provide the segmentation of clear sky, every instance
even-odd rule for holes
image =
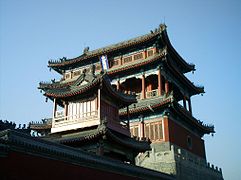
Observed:
[[[214,124],[216,132],[214,136],[205,136],[207,157],[208,161],[223,169],[224,179],[237,180],[241,178],[241,142],[240,138],[241,130],[241,1],[237,0],[195,0],[174,1],[150,0],[124,0],[118,1],[102,0],[90,0],[86,1],[76,0],[41,0],[37,1],[27,0],[0,0],[0,119],[14,121],[18,123],[27,123],[31,121],[38,121],[42,118],[51,116],[52,108],[52,102],[46,103],[44,98],[37,88],[40,81],[44,81],[61,77],[55,72],[49,72],[47,65],[48,59],[57,59],[64,56],[71,58],[81,55],[84,47],[89,46],[91,50],[147,33],[157,27],[161,23],[166,23],[169,37],[174,47],[185,60],[196,65],[196,73],[187,75],[194,83],[204,85],[206,93],[202,96],[196,96],[192,98],[194,116],[206,123]]]

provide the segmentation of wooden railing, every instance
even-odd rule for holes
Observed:
[[[55,112],[55,116],[56,118],[63,117],[64,117],[64,110],[59,110]]]
[[[148,91],[146,93],[146,98],[148,98],[157,97],[158,95],[158,89],[154,89],[156,90]],[[141,99],[142,97],[141,98],[142,93],[136,93],[136,97],[137,99]]]
[[[53,124],[52,128],[55,128],[65,126],[76,124],[83,123],[88,124],[89,121],[91,125],[91,121],[95,121],[98,120],[98,111],[93,111],[91,112],[90,112],[79,114],[74,115],[70,116],[58,116],[53,119]]]
[[[158,90],[157,89],[150,91],[146,92],[146,98],[149,98],[158,96]]]

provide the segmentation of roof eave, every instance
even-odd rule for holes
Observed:
[[[191,71],[195,71],[195,66],[194,64],[190,64],[185,61],[178,53],[172,45],[169,39],[166,29],[163,32],[162,30],[162,35],[164,36],[161,36],[165,39],[163,39],[165,43],[166,44],[168,49],[170,49],[171,52],[176,56],[179,61],[180,65],[182,65],[183,69],[183,73],[186,73]]]

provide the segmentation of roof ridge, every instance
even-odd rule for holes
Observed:
[[[77,57],[69,59],[63,58],[58,59],[60,60],[51,60],[47,63],[49,63],[49,67],[61,66],[74,63],[82,60],[97,56],[103,54],[108,53],[111,51],[113,51],[140,43],[147,41],[157,36],[161,33],[166,29],[166,25],[162,24],[160,26],[153,31],[151,29],[150,33],[145,34],[134,38],[109,45],[108,45],[104,47],[95,49],[96,50],[89,51],[89,47],[85,48],[83,54]]]

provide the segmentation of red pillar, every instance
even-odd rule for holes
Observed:
[[[162,78],[161,71],[159,68],[158,73],[158,95],[161,96],[162,94]]]
[[[165,93],[168,94],[169,92],[169,83],[167,79],[165,82]]]
[[[146,59],[147,57],[147,50],[144,50],[143,55],[143,59]]]
[[[164,130],[164,135],[163,140],[166,142],[170,141],[169,130],[169,120],[167,116],[164,116],[163,119],[162,123],[165,123],[163,125],[164,127],[163,132]]]
[[[142,75],[142,99],[145,99],[146,97],[146,93],[145,80],[145,75]]]

